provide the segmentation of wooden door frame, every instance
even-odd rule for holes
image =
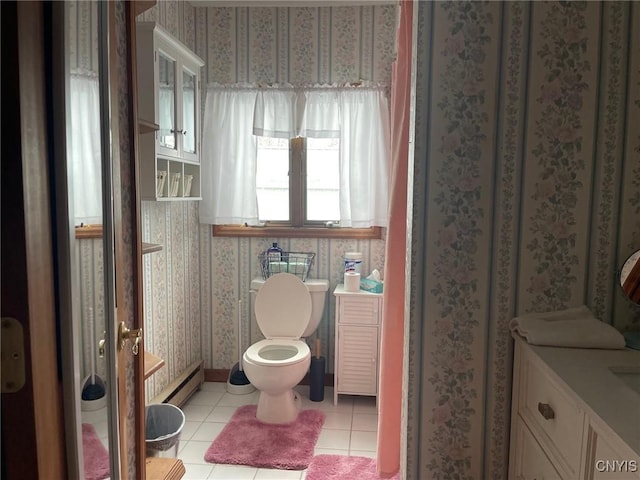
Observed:
[[[66,457],[63,401],[55,300],[54,257],[49,150],[47,86],[44,6],[42,2],[2,2],[2,37],[3,66],[2,151],[2,316],[17,318],[24,328],[25,361],[27,378],[24,387],[17,392],[2,394],[2,477],[7,479],[68,478],[69,468]],[[130,137],[130,159],[133,182],[131,196],[133,245],[123,245],[119,223],[114,230],[120,279],[133,276],[133,328],[143,327],[141,276],[140,201],[138,195],[136,102],[135,89],[135,13],[132,5],[125,3],[127,46],[127,85],[130,103],[128,125],[119,125],[119,74],[115,25],[115,5],[110,1],[110,79],[112,120],[114,164],[119,161],[119,128],[126,128]],[[134,361],[135,398],[135,479],[145,479],[144,388],[143,355],[138,355]],[[127,395],[120,395],[121,478],[126,479],[129,472],[126,421]],[[133,265],[122,265],[122,249],[131,249]],[[120,280],[116,298],[119,305],[125,304],[123,284]],[[119,210],[122,193],[119,182],[113,192]],[[120,379],[126,384],[125,370],[120,370]],[[118,311],[119,320],[123,315],[123,308]]]
[[[3,95],[2,124],[3,131],[2,192],[2,316],[17,318],[24,330],[26,382],[16,393],[2,393],[3,474],[8,478],[67,478],[61,383],[58,362],[54,281],[54,265],[49,176],[49,143],[48,138],[43,4],[39,2],[2,2],[2,31],[16,40],[11,46],[2,41],[3,75],[3,92],[16,95]]]
[[[138,138],[139,132],[138,124],[137,77],[137,58],[136,17],[139,6],[137,1],[130,1],[125,4],[125,15],[127,42],[126,47],[129,102],[129,128],[131,169],[134,189],[131,193],[133,230],[134,234],[133,256],[134,320],[134,328],[144,329],[143,283],[142,250],[141,203],[139,184]],[[145,410],[146,404],[144,365],[144,342],[145,336],[143,331],[143,342],[139,354],[135,359],[135,370],[136,400],[135,404],[136,432],[136,459],[146,459],[146,414]],[[146,462],[140,461],[137,467],[137,480],[142,480],[146,478]]]
[[[132,311],[127,313],[124,308],[117,308],[117,323],[123,322],[131,329],[142,329],[144,325],[142,298],[142,243],[140,215],[140,200],[138,192],[137,131],[137,108],[135,25],[135,2],[124,2],[125,21],[124,30],[125,40],[126,72],[119,71],[120,64],[116,26],[116,2],[109,2],[109,49],[111,110],[112,150],[115,269],[120,279],[125,275],[131,275],[132,293]],[[144,345],[140,346],[138,355],[132,357],[134,390],[127,393],[127,359],[131,346],[127,344],[123,353],[117,353],[119,391],[134,395],[134,428],[135,476],[136,480],[142,480],[146,478],[145,405],[144,374]],[[125,480],[129,478],[128,457],[130,451],[127,425],[128,395],[120,395],[118,401],[120,440],[121,479]],[[131,212],[123,211],[121,174],[123,167],[129,170],[131,181],[129,196]],[[125,119],[126,125],[120,124],[120,77],[126,75],[128,103],[128,115]],[[129,165],[122,164],[119,132],[126,129],[129,140],[127,153]],[[126,303],[125,281],[116,281],[116,304],[122,306]],[[124,223],[128,218],[131,223],[129,227],[133,235],[131,244],[125,244],[123,240]],[[132,265],[125,265],[124,256],[124,249],[130,249]],[[130,312],[132,318],[126,318]]]

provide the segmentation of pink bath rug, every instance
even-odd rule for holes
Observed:
[[[264,423],[256,419],[257,405],[247,405],[238,408],[231,419],[213,442],[205,453],[205,460],[212,463],[244,465],[257,467],[290,470],[301,470],[308,467],[313,456],[314,448],[323,425],[325,416],[320,410],[302,410],[295,421],[290,423],[277,425]]]
[[[305,480],[378,480],[382,478],[376,473],[376,463],[375,459],[371,458],[356,456],[328,455],[318,455],[313,458],[306,474]],[[399,480],[400,476],[396,474],[389,480]]]
[[[108,452],[97,435],[93,425],[84,423],[82,425],[83,451],[83,455],[85,475],[85,480],[102,480],[108,478],[110,474],[110,465]]]

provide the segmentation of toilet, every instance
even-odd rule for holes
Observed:
[[[292,422],[298,417],[299,403],[294,394],[293,387],[300,382],[309,369],[311,358],[310,349],[302,337],[314,332],[321,317],[328,284],[326,280],[326,288],[313,291],[299,278],[289,273],[280,273],[270,277],[258,286],[252,281],[252,288],[257,287],[254,308],[258,325],[265,338],[250,346],[243,355],[243,368],[248,379],[260,392],[256,416],[258,420],[266,423],[279,424]],[[309,327],[313,316],[315,324],[310,331]],[[320,312],[314,311],[314,304],[320,308]]]
[[[310,320],[301,337],[306,338],[314,334],[322,318],[325,304],[326,296],[330,283],[328,279],[307,278],[304,283],[311,295],[312,303],[312,312]],[[251,285],[251,291],[254,295],[258,293],[266,281],[261,277],[257,277],[252,280]]]

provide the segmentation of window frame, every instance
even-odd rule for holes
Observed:
[[[233,237],[243,236],[251,237],[329,238],[382,239],[382,227],[377,226],[366,228],[339,227],[339,225],[329,226],[324,221],[306,221],[307,212],[306,163],[307,139],[303,137],[297,137],[289,140],[289,221],[268,221],[259,226],[239,225],[212,225],[212,236]]]

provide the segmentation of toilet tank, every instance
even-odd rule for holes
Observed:
[[[316,330],[322,318],[325,304],[326,295],[329,288],[329,281],[326,279],[317,279],[307,278],[305,282],[304,282],[310,293],[312,301],[312,311],[310,321],[302,335],[303,339],[313,334]],[[254,295],[261,287],[265,281],[262,277],[257,277],[252,280],[251,285],[251,290]]]

